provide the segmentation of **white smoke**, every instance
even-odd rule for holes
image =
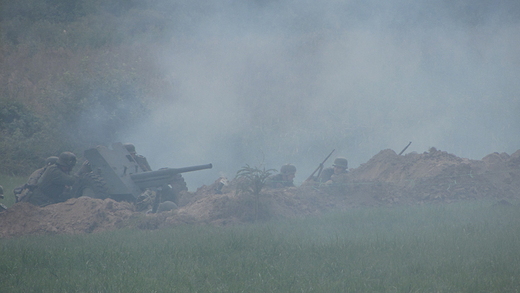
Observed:
[[[172,29],[171,40],[157,57],[157,65],[165,71],[175,90],[169,100],[160,102],[151,120],[141,124],[140,128],[122,135],[122,141],[134,141],[138,152],[148,157],[153,168],[186,166],[213,163],[213,169],[184,174],[190,190],[212,182],[223,174],[232,178],[240,167],[246,165],[279,169],[283,163],[293,163],[299,168],[295,181],[300,183],[311,173],[332,149],[337,149],[327,164],[338,156],[347,157],[351,169],[359,166],[381,150],[390,148],[398,152],[412,141],[407,151],[425,152],[432,146],[464,158],[479,159],[492,152],[513,152],[520,148],[520,117],[520,42],[518,9],[513,2],[502,1],[500,5],[483,5],[486,1],[468,2],[466,6],[429,2],[390,1],[384,2],[332,1],[277,1],[238,3],[233,1],[220,5],[199,2],[176,9],[174,17],[181,19]]]

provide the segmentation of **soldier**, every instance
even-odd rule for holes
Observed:
[[[179,193],[182,191],[186,191],[188,190],[184,179],[181,174],[177,174],[168,185],[164,186],[159,190],[154,190],[156,196],[160,196],[159,201],[162,202],[167,201],[171,201],[178,205],[179,199]],[[150,166],[145,157],[136,153],[135,146],[131,143],[122,144],[127,150],[135,161],[140,167],[143,172],[153,171]],[[145,197],[140,197],[138,200],[141,206],[146,206],[151,199],[146,197],[149,197],[149,193],[144,193]]]
[[[288,164],[286,164],[281,167],[280,172],[279,174],[273,175],[267,178],[266,182],[266,186],[270,188],[275,188],[294,187],[293,179],[295,178],[296,168],[294,165]]]
[[[42,168],[38,169],[31,174],[26,184],[25,184],[14,189],[15,198],[15,202],[20,202],[23,197],[27,196],[27,194],[31,192],[36,188],[38,181],[41,177],[46,169],[50,166],[55,164],[57,162],[58,158],[59,157],[53,156],[46,158],[45,166]]]
[[[323,170],[319,178],[319,182],[323,183],[330,184],[336,179],[338,179],[348,173],[348,163],[347,159],[342,157],[339,157],[334,160],[333,167],[330,167]]]
[[[65,201],[72,197],[67,191],[76,181],[79,176],[88,171],[88,164],[84,163],[76,175],[69,175],[76,163],[76,155],[70,152],[62,152],[58,158],[56,164],[48,166],[38,181],[37,186],[33,192],[21,199],[22,201],[31,203],[38,206],[44,206]]]
[[[131,143],[125,143],[123,146],[126,148],[132,157],[141,168],[144,172],[152,171],[150,166],[147,161],[147,160],[144,156],[136,154],[136,150],[134,145]]]

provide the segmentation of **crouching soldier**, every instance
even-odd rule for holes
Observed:
[[[347,158],[339,157],[335,159],[332,167],[324,169],[319,178],[320,183],[330,184],[345,181],[348,170],[348,163]]]
[[[69,175],[76,163],[76,156],[70,152],[62,152],[55,164],[46,168],[38,182],[36,187],[33,192],[23,197],[21,201],[30,203],[39,206],[45,206],[65,201],[71,197],[69,192],[70,188],[76,181],[80,175],[88,171],[88,165],[84,164],[78,172],[74,175]]]
[[[34,191],[40,178],[48,167],[55,164],[59,158],[55,156],[51,156],[46,159],[45,166],[42,168],[38,169],[31,174],[26,184],[25,184],[14,189],[15,198],[15,202],[19,202],[23,200],[21,199],[26,196],[30,193]]]

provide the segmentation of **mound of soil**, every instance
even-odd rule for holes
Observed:
[[[136,212],[133,204],[109,199],[102,200],[85,197],[71,199],[65,202],[40,208],[27,203],[17,203],[4,212],[0,213],[0,237],[9,237],[33,234],[66,234],[89,233],[132,227],[143,229],[155,229],[168,226],[186,224],[201,224],[224,225],[258,221],[279,218],[291,218],[317,214],[333,210],[346,210],[353,207],[405,204],[418,204],[431,201],[446,202],[485,198],[494,199],[498,202],[512,202],[520,199],[520,149],[511,155],[504,153],[492,153],[480,160],[469,160],[432,148],[423,154],[411,153],[401,156],[388,149],[380,152],[359,167],[351,170],[343,181],[332,184],[307,183],[301,186],[279,189],[264,189],[257,200],[249,193],[238,192],[236,180],[229,182],[225,181],[226,186],[222,186],[222,178],[217,179],[214,184],[200,187],[196,192],[183,192],[176,210],[153,214],[147,214]]]

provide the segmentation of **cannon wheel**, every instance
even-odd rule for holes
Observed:
[[[163,189],[161,196],[161,202],[167,201],[171,201],[177,204],[179,203],[179,199],[181,191],[186,191],[188,190],[187,185],[182,175],[178,174],[170,181],[169,186],[172,188]]]
[[[105,199],[109,197],[108,190],[106,185],[106,181],[101,177],[91,172],[90,172],[83,175],[79,180],[76,185],[74,193],[75,197],[86,196],[101,199]]]

